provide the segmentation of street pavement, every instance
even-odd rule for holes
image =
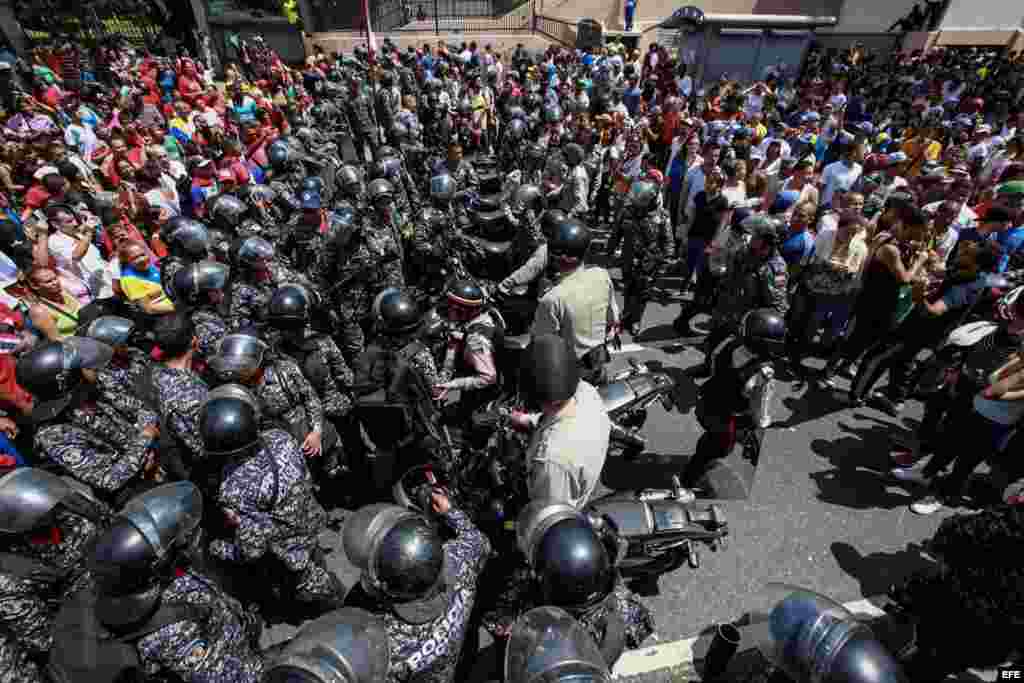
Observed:
[[[715,623],[741,618],[758,591],[768,581],[782,581],[815,590],[842,602],[877,596],[915,570],[929,564],[916,545],[932,535],[950,509],[928,516],[915,515],[907,507],[921,493],[887,480],[891,435],[908,433],[921,417],[921,405],[911,401],[899,420],[870,407],[851,409],[841,394],[779,380],[772,407],[773,425],[766,431],[761,456],[746,499],[722,500],[731,533],[727,546],[715,552],[702,547],[700,568],[686,566],[660,578],[656,585],[636,586],[655,616],[658,631],[645,645],[662,644],[697,635]],[[651,407],[644,433],[648,440],[648,451],[634,462],[608,459],[603,483],[611,488],[666,488],[694,450],[701,431],[692,412],[697,386],[680,371],[699,362],[703,355],[692,345],[673,342],[670,324],[680,304],[649,304],[639,338],[623,337],[624,352],[614,354],[612,370],[628,367],[628,359],[661,361],[681,384],[682,411],[666,412],[659,403]],[[328,563],[350,587],[358,575],[344,557],[338,531],[324,532],[323,545],[329,550]],[[265,645],[289,637],[295,629],[278,625],[264,634]],[[821,367],[821,360],[808,359],[807,367]]]

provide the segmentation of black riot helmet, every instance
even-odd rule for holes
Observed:
[[[583,162],[585,155],[583,147],[576,143],[568,143],[563,149],[563,154],[566,161],[570,166],[577,166]]]
[[[113,349],[104,343],[85,337],[72,337],[37,347],[19,358],[16,368],[16,382],[36,398],[36,404],[33,413],[33,420],[38,421],[49,419],[59,414],[72,402],[72,391],[83,382],[82,370],[94,370],[106,367],[113,357]]]
[[[430,183],[430,197],[435,204],[446,208],[454,198],[456,190],[456,186],[455,182],[449,174],[441,174],[431,178]]]
[[[590,607],[606,597],[614,589],[615,573],[608,552],[587,517],[569,504],[550,500],[533,500],[520,513],[517,524],[517,542],[540,586],[543,604],[575,609]]]
[[[369,200],[374,206],[378,206],[386,202],[393,202],[395,194],[394,186],[389,182],[383,178],[379,178],[372,181],[367,188],[367,196]]]
[[[304,625],[287,644],[281,653],[267,663],[261,683],[375,683],[386,680],[390,664],[389,636],[386,624],[382,617],[357,608],[345,607],[332,612]]]
[[[740,327],[740,335],[746,348],[755,354],[771,357],[781,354],[784,350],[786,335],[786,325],[784,317],[772,309],[758,309],[746,313],[743,317]]]
[[[256,446],[259,440],[261,411],[257,400],[248,390],[237,384],[225,384],[210,391],[201,411],[200,420],[200,431],[203,439],[205,452],[212,456],[232,456],[248,452]]]
[[[314,192],[321,197],[324,193],[324,183],[321,177],[315,176],[308,176],[301,181],[298,194],[302,194],[306,192]]]
[[[519,214],[528,210],[533,212],[535,216],[540,214],[545,208],[546,204],[546,200],[543,191],[539,186],[532,184],[523,184],[518,187],[513,195],[510,207],[514,214]]]
[[[586,255],[592,239],[591,231],[583,222],[575,218],[568,218],[558,225],[548,240],[548,250],[550,256],[582,260]]]
[[[638,180],[633,182],[627,197],[627,201],[630,207],[637,213],[648,213],[656,208],[659,194],[659,190],[657,186],[654,182],[647,180]]]
[[[135,322],[127,318],[116,316],[108,315],[98,317],[89,324],[85,331],[85,336],[114,348],[125,346],[131,342],[137,330]]]
[[[224,382],[235,382],[243,380],[249,377],[257,370],[262,367],[269,346],[257,336],[243,331],[227,335],[219,342],[216,353],[209,360],[209,368]]]
[[[196,529],[202,519],[203,503],[199,489],[192,482],[176,482],[158,486],[131,499],[120,512],[111,527],[98,538],[87,564],[95,580],[98,594],[96,613],[101,623],[110,626],[124,626],[137,623],[151,615],[159,602],[162,591],[149,589],[173,578],[174,565],[184,551],[190,551],[196,537]]]
[[[545,212],[542,221],[542,230],[547,240],[551,240],[557,231],[559,231],[563,223],[569,220],[568,215],[563,211],[559,209],[553,209]]]
[[[517,142],[520,141],[525,137],[527,128],[526,124],[523,118],[514,118],[508,125],[506,133],[511,141]]]
[[[781,583],[769,583],[754,597],[755,607],[749,612],[753,623],[768,623],[756,646],[763,656],[795,681],[817,681],[823,683],[907,683],[908,678],[895,658],[878,642],[870,628],[840,604],[823,595],[792,585]]]
[[[196,220],[182,217],[175,217],[169,221],[163,231],[163,239],[171,255],[188,260],[198,261],[206,258],[210,242],[209,231],[205,225]]]
[[[540,406],[548,402],[568,400],[574,396],[579,382],[579,375],[576,355],[565,339],[558,335],[546,334],[533,337],[522,358],[520,381],[522,390],[525,396],[532,404]]]
[[[44,526],[52,521],[53,513],[61,503],[76,494],[72,485],[52,472],[36,468],[22,467],[14,470],[0,478],[0,534],[23,534]]]
[[[509,126],[511,127],[514,120],[521,120],[525,121],[528,117],[528,116],[524,109],[517,104],[511,104],[506,109],[506,117],[509,121]]]
[[[248,206],[237,197],[230,195],[219,195],[214,200],[210,212],[211,219],[215,225],[231,233],[239,227],[248,210]]]
[[[446,297],[449,304],[465,308],[481,308],[485,302],[485,295],[481,287],[471,280],[466,280],[462,279],[453,281],[446,289]]]
[[[274,248],[268,241],[258,237],[248,237],[237,241],[233,248],[235,264],[241,268],[256,270],[265,267],[274,256]]]
[[[383,333],[391,335],[413,332],[419,327],[421,320],[421,315],[418,304],[412,296],[404,291],[396,289],[386,292],[379,302],[379,315]]]
[[[380,80],[381,86],[385,88],[391,88],[394,84],[394,74],[390,71],[384,71],[381,75]]]
[[[266,151],[267,158],[272,168],[278,170],[282,170],[288,163],[291,159],[292,155],[291,149],[285,140],[277,139],[269,144]]]
[[[173,286],[175,291],[186,301],[192,303],[198,303],[210,301],[209,292],[222,291],[226,284],[230,271],[229,267],[225,264],[213,261],[201,261],[181,270],[175,274]]]
[[[343,533],[343,545],[347,556],[354,565],[362,570],[361,584],[374,594],[386,596],[393,611],[405,621],[416,624],[425,623],[443,614],[447,604],[444,576],[444,551],[443,542],[436,528],[421,514],[396,505],[383,503],[370,505],[360,509],[347,520]]]
[[[505,653],[503,682],[508,683],[610,683],[612,679],[608,666],[594,638],[585,627],[564,610],[553,606],[544,606],[532,609],[518,619],[512,626]]]
[[[346,196],[351,197],[358,196],[361,184],[361,179],[359,171],[354,166],[346,164],[337,171],[336,182]]]
[[[275,290],[268,303],[267,320],[274,328],[282,330],[302,330],[309,321],[314,303],[314,298],[306,288],[297,284],[289,283],[283,285]]]

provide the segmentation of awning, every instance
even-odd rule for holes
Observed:
[[[733,28],[780,29],[807,29],[834,26],[838,23],[838,17],[832,16],[750,14],[749,14],[704,14],[704,24]],[[674,16],[667,18],[658,27],[669,29],[681,27],[681,21]]]

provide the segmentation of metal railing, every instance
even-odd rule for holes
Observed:
[[[526,14],[508,15],[530,0],[375,0],[371,5],[371,20],[375,32],[409,31],[462,32],[476,31],[517,32],[530,29],[530,19]]]
[[[574,47],[576,43],[576,24],[557,18],[535,13],[534,16],[533,27],[534,31],[543,34],[549,38],[569,47]]]

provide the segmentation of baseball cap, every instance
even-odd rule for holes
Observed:
[[[307,190],[301,194],[300,198],[301,208],[304,209],[320,209],[322,206],[320,194],[311,190]]]

